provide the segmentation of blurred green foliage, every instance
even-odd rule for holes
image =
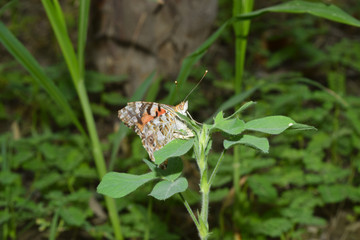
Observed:
[[[299,122],[315,126],[319,130],[306,133],[293,131],[272,138],[270,153],[266,155],[247,148],[240,148],[240,165],[234,167],[232,152],[228,151],[213,184],[214,188],[210,196],[212,214],[209,219],[213,232],[212,239],[232,239],[240,234],[243,239],[308,239],[332,231],[327,227],[338,212],[346,212],[350,224],[359,221],[360,213],[360,155],[360,89],[358,84],[360,60],[360,47],[356,34],[356,28],[305,15],[273,14],[258,17],[252,22],[248,44],[244,80],[244,92],[248,91],[247,99],[258,102],[255,107],[246,111],[242,117],[247,120],[270,115],[286,115]],[[11,239],[20,239],[35,229],[39,235],[48,236],[54,220],[58,220],[55,231],[58,238],[69,236],[76,238],[81,230],[83,239],[112,239],[112,228],[102,215],[103,198],[94,192],[98,182],[88,140],[71,125],[71,119],[50,101],[44,90],[32,83],[33,79],[14,62],[5,56],[0,65],[0,165],[0,234]],[[119,146],[124,136],[112,129],[117,110],[129,100],[118,93],[125,76],[106,76],[89,70],[86,74],[86,85],[101,134],[103,150],[113,169],[140,174],[146,172],[148,167],[140,160],[147,156],[137,136],[131,135]],[[147,195],[151,190],[151,186],[145,186],[140,190],[117,202],[122,223],[123,233],[126,238],[146,239],[193,239],[197,235],[181,202],[173,199],[162,202],[154,201]],[[190,96],[190,111],[197,120],[205,120],[217,111],[221,105],[233,96],[232,86],[234,75],[232,51],[234,39],[230,28],[221,35],[217,45],[220,50],[228,53],[226,58],[216,56],[216,49],[204,58],[203,64],[208,66],[209,74],[197,93]],[[64,63],[50,65],[45,70],[67,99],[77,115],[81,117],[81,110]],[[190,189],[184,194],[193,205],[198,203],[197,186],[190,182],[198,182],[193,163],[186,158],[184,175],[188,176]],[[12,31],[24,34],[30,30],[23,26],[25,21],[30,21],[36,17],[18,15],[15,4],[10,7],[15,15],[8,19]],[[234,210],[233,173],[235,167],[240,171],[240,207]],[[223,0],[219,2],[219,26],[231,16],[231,3]],[[356,1],[343,1],[341,8],[359,18],[360,4]],[[154,102],[161,87],[161,79],[156,79],[145,98]],[[210,163],[213,167],[219,156],[215,137]],[[196,83],[184,82],[179,94],[184,96]],[[190,79],[199,79],[202,69],[191,72]],[[74,20],[71,14],[65,14],[72,26]],[[233,218],[234,211],[239,211],[240,218]],[[53,47],[47,51],[57,53],[57,47]],[[143,86],[142,93],[150,86]]]

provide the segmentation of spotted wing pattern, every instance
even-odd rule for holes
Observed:
[[[141,138],[143,146],[147,151],[151,160],[155,162],[154,152],[160,149],[169,142],[175,139],[186,139],[194,136],[193,132],[188,127],[184,121],[175,113],[178,112],[186,116],[188,106],[188,102],[182,102],[175,106],[173,106],[151,102],[145,102],[140,101],[136,102],[129,102],[126,107],[122,108],[118,113],[119,119],[126,125],[134,130]]]

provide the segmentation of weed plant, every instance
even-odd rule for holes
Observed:
[[[119,130],[101,140],[95,126],[95,119],[105,119],[114,115],[108,108],[117,108],[129,101],[143,100],[155,101],[161,81],[151,74],[130,99],[125,99],[115,91],[106,89],[108,84],[125,80],[123,76],[105,76],[84,69],[85,49],[90,1],[79,0],[77,44],[72,44],[63,12],[58,1],[42,0],[43,5],[66,63],[44,69],[14,34],[18,30],[0,22],[0,41],[5,48],[30,75],[18,69],[16,63],[10,61],[0,65],[0,106],[1,134],[0,213],[1,239],[20,239],[34,229],[51,240],[66,232],[76,235],[80,229],[87,233],[86,237],[116,239],[132,238],[145,239],[181,239],[188,235],[174,226],[179,219],[169,223],[161,213],[176,206],[178,200],[182,201],[195,224],[186,228],[186,233],[195,228],[202,239],[232,239],[240,236],[244,239],[301,239],[308,236],[306,229],[310,226],[321,231],[339,209],[346,211],[349,223],[358,222],[360,196],[358,176],[360,172],[359,150],[360,146],[359,100],[352,76],[358,76],[360,48],[358,43],[347,38],[321,49],[310,42],[316,37],[331,32],[322,21],[319,28],[314,16],[344,24],[350,29],[360,26],[358,21],[334,5],[315,1],[292,1],[253,11],[253,1],[247,1],[244,6],[237,0],[233,7],[233,17],[221,23],[218,29],[194,52],[184,60],[177,81],[180,92],[192,87],[186,80],[194,70],[193,65],[207,56],[208,49],[219,39],[234,44],[235,64],[224,59],[217,66],[217,73],[224,82],[214,81],[218,87],[234,94],[227,99],[218,98],[217,108],[208,112],[211,117],[201,126],[185,118],[196,134],[194,139],[170,144],[157,154],[157,164],[169,157],[169,166],[165,172],[147,160],[145,164],[133,164],[145,156],[140,140],[136,138],[131,142],[132,157],[119,159],[118,155],[121,142],[130,132],[121,124]],[[280,49],[262,48],[261,38],[247,42],[251,20],[268,13],[272,14],[271,29],[279,25],[277,13],[296,13],[292,19],[282,23],[285,29],[275,36],[294,40]],[[125,176],[137,177],[135,183],[159,179],[157,185],[146,184],[139,190],[117,201],[108,196],[103,199],[95,193],[95,186],[102,179],[99,190],[114,197],[125,196],[112,194],[126,190],[128,194],[137,187],[103,189],[105,182],[114,185],[121,183],[118,179],[108,182],[109,176]],[[191,182],[181,175],[182,162],[178,157],[192,148],[200,174],[200,195],[186,185]],[[298,126],[292,119],[315,126],[319,131],[287,131],[271,140],[271,151],[266,155],[258,153],[266,151],[265,129],[274,124],[281,129]],[[243,69],[257,59],[266,59],[264,66],[270,72],[286,65],[288,71],[261,77],[251,75]],[[100,225],[89,220],[95,218],[105,220],[100,205],[105,205],[110,221]],[[168,104],[175,104],[175,87],[170,86],[168,98],[160,100]],[[301,75],[295,62],[306,63],[307,79]],[[240,116],[240,112],[253,103],[243,104],[249,97],[258,104]],[[0,15],[17,5],[16,1],[11,1],[0,9]],[[190,110],[205,104],[204,100],[193,100]],[[100,96],[100,102],[89,101],[89,93]],[[226,149],[234,145],[234,149],[223,151],[210,141],[220,143]],[[324,81],[315,81],[318,72],[324,74]],[[113,173],[119,167],[130,170],[125,173]],[[278,115],[286,115],[286,121],[281,123]],[[257,121],[262,121],[260,126],[248,128]],[[226,117],[232,109],[236,109],[236,114]],[[185,149],[175,154],[173,147]],[[160,204],[151,197],[167,201]],[[210,69],[209,80],[216,78]],[[199,212],[193,210],[201,202]],[[216,132],[224,133],[224,140]],[[236,37],[230,37],[232,28]],[[171,213],[172,218],[182,215]],[[246,60],[246,51],[251,54]],[[249,132],[258,132],[248,137]]]

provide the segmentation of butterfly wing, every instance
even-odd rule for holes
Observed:
[[[176,106],[175,107],[163,104],[147,102],[129,102],[127,106],[119,111],[119,117],[122,122],[130,128],[132,128],[141,138],[143,146],[147,151],[151,160],[155,162],[154,152],[160,149],[174,139],[179,138],[183,139],[193,137],[194,135],[184,122],[180,119],[176,113],[176,111],[183,113],[184,108],[180,108],[182,103]],[[187,110],[187,105],[185,111]]]

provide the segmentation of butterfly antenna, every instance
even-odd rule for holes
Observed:
[[[196,85],[188,94],[183,101],[184,103],[186,101],[189,96],[198,86],[202,81],[208,72],[208,70],[205,70],[205,72],[201,79],[200,80]]]

